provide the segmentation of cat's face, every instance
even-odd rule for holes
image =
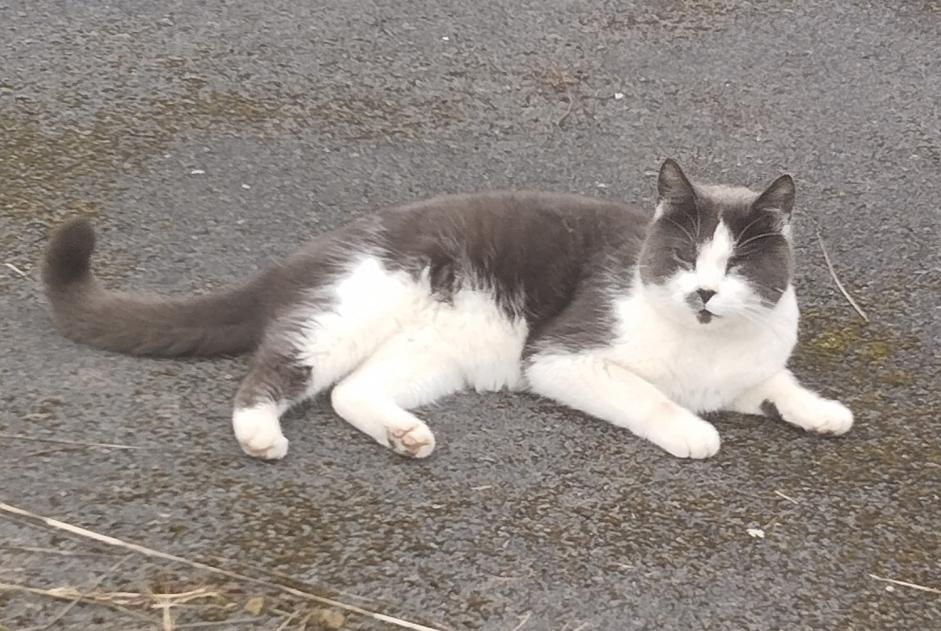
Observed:
[[[692,185],[675,161],[667,160],[661,168],[658,183],[659,199],[655,219],[649,228],[640,259],[640,274],[648,296],[666,316],[694,327],[725,327],[744,320],[760,324],[790,284],[793,266],[789,222],[794,196],[794,181],[786,175],[779,178],[761,194],[742,188]]]

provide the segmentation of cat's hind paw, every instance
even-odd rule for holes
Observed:
[[[431,454],[435,446],[435,439],[433,434],[426,424],[420,420],[413,424],[405,427],[391,427],[387,429],[387,436],[390,447],[398,453],[415,458],[425,458]]]
[[[713,425],[685,409],[671,404],[662,417],[657,419],[646,438],[655,444],[678,458],[703,459],[715,455],[719,450],[721,441],[718,432]]]
[[[267,460],[280,460],[287,454],[289,442],[282,434],[276,412],[265,408],[246,408],[236,410],[233,416],[233,427],[235,435],[243,451],[250,456]]]

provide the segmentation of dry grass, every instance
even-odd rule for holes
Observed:
[[[99,533],[0,502],[0,514],[19,523],[51,529],[133,553],[122,558],[109,569],[94,579],[89,587],[84,589],[73,585],[42,587],[21,582],[0,582],[0,592],[15,592],[68,601],[66,607],[44,624],[31,629],[37,631],[54,626],[79,604],[94,605],[111,609],[162,631],[280,620],[282,629],[341,629],[356,619],[381,622],[391,627],[416,631],[442,631],[435,628],[316,593],[315,588],[287,576],[291,584],[271,578],[262,578],[174,555]],[[127,559],[137,555],[185,566],[204,575],[198,584],[185,585],[173,579],[153,588],[134,591],[103,588],[102,584],[122,582],[115,572]],[[181,617],[191,618],[195,612],[203,619],[197,621],[181,620]]]

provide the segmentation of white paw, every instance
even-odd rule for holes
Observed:
[[[800,405],[788,407],[780,413],[785,421],[800,427],[804,430],[819,433],[838,435],[846,433],[853,425],[853,414],[848,408],[838,401],[815,397],[805,401]]]
[[[398,453],[416,458],[425,458],[431,454],[435,446],[435,439],[433,434],[426,424],[420,420],[406,427],[391,427],[387,429],[387,436],[390,447]]]
[[[702,459],[715,455],[720,447],[720,437],[714,426],[685,409],[671,404],[665,408],[663,416],[652,420],[651,428],[646,437],[651,441],[674,456],[681,458]]]
[[[233,415],[233,427],[235,435],[241,447],[245,453],[251,456],[268,460],[277,460],[282,458],[287,454],[289,441],[282,434],[276,411],[265,407],[237,409]]]

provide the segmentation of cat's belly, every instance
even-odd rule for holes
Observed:
[[[299,323],[293,340],[299,362],[314,368],[315,389],[320,389],[341,380],[360,366],[382,364],[384,370],[419,384],[426,383],[431,391],[470,387],[480,391],[518,388],[521,380],[520,358],[528,330],[525,320],[510,317],[487,289],[460,289],[445,301],[434,295],[426,273],[417,277],[399,270],[390,269],[376,257],[364,257],[350,263],[349,269],[332,284],[319,289],[294,317]]]
[[[448,368],[458,371],[465,386],[480,392],[520,388],[522,377],[520,357],[529,331],[525,320],[509,317],[487,290],[475,290],[457,291],[449,302],[431,302],[400,335],[415,343],[415,351],[439,357]]]

